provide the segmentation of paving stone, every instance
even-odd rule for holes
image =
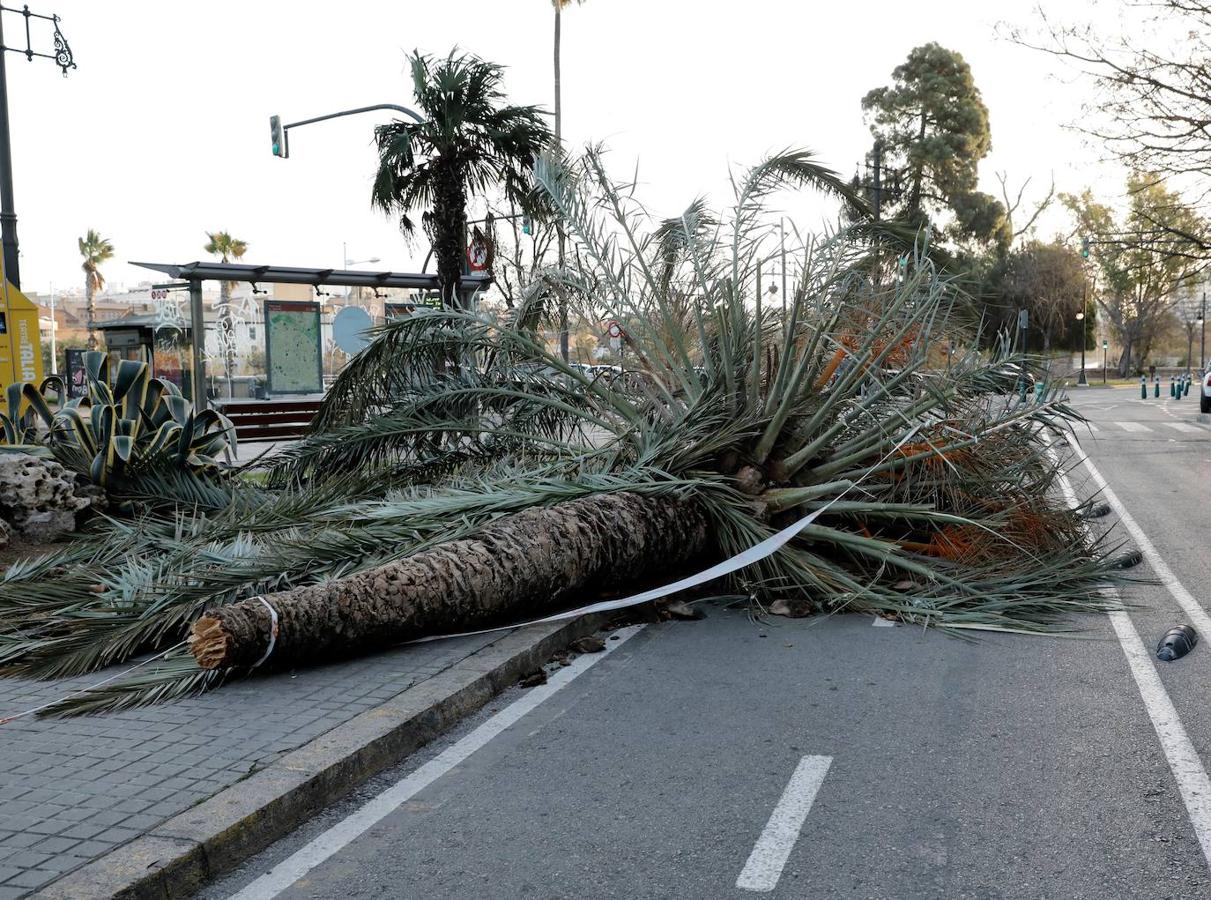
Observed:
[[[59,836],[45,838],[46,839],[34,845],[31,849],[34,851],[54,855],[52,854],[62,853],[67,851],[79,843],[79,841],[75,839]]]
[[[51,853],[25,849],[18,850],[4,860],[4,864],[8,866],[22,869],[42,866],[54,855]]]
[[[107,829],[110,825],[88,822],[81,822],[61,832],[59,836],[83,840],[94,837]]]
[[[62,873],[55,870],[34,868],[25,870],[4,883],[4,887],[18,887],[30,889],[36,888]]]
[[[31,863],[16,867],[0,859],[0,900],[20,896],[23,891],[3,882],[23,872],[27,880],[69,871],[208,798],[283,755],[433,675],[495,639],[490,635],[443,644],[415,647],[310,670],[270,675],[168,705],[84,719],[21,720],[7,725],[0,795],[7,799],[0,839],[0,851]],[[27,709],[97,680],[96,676],[45,683],[0,678],[0,716]]]

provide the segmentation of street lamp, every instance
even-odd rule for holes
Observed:
[[[1206,371],[1205,354],[1205,335],[1206,291],[1204,290],[1201,298],[1200,315],[1198,321],[1200,328],[1200,369],[1204,376]]]
[[[348,258],[347,249],[347,244],[342,243],[342,256],[344,268],[347,270],[356,265],[380,262],[380,258],[376,257],[360,260],[356,260]],[[360,303],[361,295],[361,288],[359,285],[357,297]],[[345,298],[347,302],[349,295],[349,290],[346,286]]]
[[[1085,356],[1087,337],[1087,327],[1084,322],[1085,318],[1085,314],[1083,310],[1076,314],[1076,320],[1082,323],[1081,348],[1081,367],[1077,385],[1087,385],[1087,381],[1085,369]]]

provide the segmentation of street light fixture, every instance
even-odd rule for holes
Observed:
[[[1082,323],[1081,348],[1081,366],[1078,381],[1078,385],[1087,385],[1085,357],[1087,338],[1087,327],[1084,321],[1086,316],[1083,310],[1076,314],[1076,320]]]

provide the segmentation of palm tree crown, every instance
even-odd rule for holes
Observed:
[[[248,248],[247,242],[232,236],[226,232],[221,231],[213,233],[207,232],[208,241],[204,248],[205,252],[219,256],[222,262],[226,263],[233,259],[241,259]]]
[[[84,259],[82,266],[85,276],[85,290],[88,321],[88,349],[96,349],[97,341],[93,326],[95,319],[95,292],[104,288],[105,281],[100,272],[100,266],[114,256],[114,248],[111,242],[103,237],[94,229],[89,229],[84,237],[78,239],[78,248]]]
[[[396,121],[375,129],[380,160],[372,192],[372,204],[390,214],[397,214],[405,236],[415,233],[414,210],[424,209],[421,222],[432,243],[437,262],[439,283],[445,304],[457,305],[456,289],[462,269],[467,197],[499,185],[524,209],[529,206],[526,173],[532,168],[535,156],[550,144],[551,134],[538,107],[508,105],[502,87],[503,68],[468,54],[453,53],[437,60],[417,51],[410,58],[414,93],[425,122]]]
[[[82,268],[86,276],[86,290],[96,291],[104,288],[105,281],[99,270],[100,265],[112,258],[114,254],[114,248],[111,242],[103,237],[94,229],[89,229],[84,237],[78,239],[78,248],[84,259]]]

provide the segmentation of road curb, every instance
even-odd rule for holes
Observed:
[[[43,900],[166,900],[188,896],[208,881],[234,867],[301,823],[317,810],[343,796],[374,775],[425,745],[577,638],[598,629],[607,617],[596,615],[551,624],[530,626],[508,634],[432,677],[319,736],[247,778],[41,889],[34,897]]]

